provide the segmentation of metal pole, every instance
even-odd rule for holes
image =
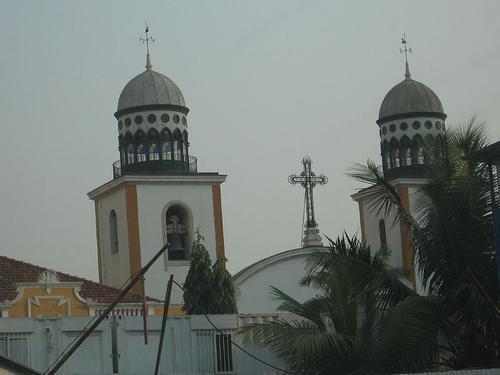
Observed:
[[[143,319],[144,337],[144,341],[145,345],[148,345],[148,337],[147,316],[148,313],[147,308],[147,304],[145,288],[145,280],[144,276],[141,277],[142,289],[143,299],[142,303],[143,313]]]
[[[148,270],[157,259],[164,253],[168,246],[168,243],[163,246],[147,264],[136,275],[132,277],[127,285],[119,293],[108,307],[103,311],[101,315],[82,335],[75,343],[49,370],[44,373],[46,375],[53,375],[67,360],[99,325],[107,316],[112,310],[134,286]]]
[[[160,334],[160,338],[154,374],[157,375],[159,372],[159,368],[161,360],[161,356],[162,350],[167,319],[171,293],[173,282],[173,274],[171,274],[168,283],[165,296],[163,314],[161,330]]]

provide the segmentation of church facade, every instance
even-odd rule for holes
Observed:
[[[197,159],[190,154],[188,131],[188,110],[181,91],[175,83],[164,75],[153,70],[148,50],[146,70],[131,80],[122,90],[115,115],[118,134],[118,144],[120,160],[113,164],[113,179],[91,191],[88,195],[95,203],[98,262],[100,283],[118,288],[151,259],[156,252],[168,242],[169,247],[162,261],[156,262],[147,273],[144,283],[135,285],[134,292],[158,298],[163,298],[169,275],[173,274],[176,281],[183,282],[189,269],[191,249],[196,229],[204,236],[206,246],[213,261],[224,256],[224,242],[220,186],[227,177],[218,173],[202,173],[197,171]],[[175,287],[172,292],[172,311],[180,314],[183,303],[182,293]]]

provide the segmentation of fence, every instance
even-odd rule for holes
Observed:
[[[244,341],[239,333],[240,328],[250,324],[275,319],[277,315],[217,315],[209,317],[221,332],[215,330],[203,316],[172,317],[167,321],[160,373],[180,375],[211,374],[237,375],[256,374],[269,375],[283,373],[256,361],[231,344],[232,339],[257,357],[278,367],[285,367],[271,352],[254,344]],[[161,324],[161,317],[148,317],[148,345],[144,344],[143,324],[141,316],[112,316],[101,324],[98,328],[73,355],[57,374],[68,375],[90,375],[109,374],[134,375],[153,374],[158,347]],[[0,318],[0,354],[41,372],[45,371],[64,349],[77,337],[90,318],[65,318],[43,319],[19,318]],[[423,373],[418,375],[500,375],[500,369],[479,369],[443,372]]]
[[[215,330],[203,316],[171,317],[167,322],[160,374],[190,374],[281,374],[249,357],[231,344],[233,340],[258,357],[277,366],[283,366],[272,353],[254,344],[245,342],[238,332],[240,328],[251,323],[274,319],[273,315],[252,316],[218,315],[210,317],[223,334]],[[77,375],[117,374],[126,375],[153,374],[158,347],[161,324],[161,317],[148,317],[148,345],[144,344],[143,324],[142,317],[131,316],[127,317],[114,316],[104,321],[98,328],[74,354],[57,374]],[[31,319],[27,318],[0,318],[0,353],[16,361],[43,372],[78,335],[90,318]]]

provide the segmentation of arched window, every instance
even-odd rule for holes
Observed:
[[[189,251],[190,245],[188,240],[187,215],[184,209],[178,206],[171,206],[166,213],[166,226],[167,240],[169,244],[168,253],[168,260],[185,260],[189,259]]]
[[[397,147],[393,149],[393,167],[395,168],[400,167],[400,154],[399,147],[398,149]]]
[[[137,148],[137,162],[142,162],[146,161],[146,155],[145,151],[144,146],[143,144],[139,144]]]
[[[120,157],[121,165],[125,165],[126,163],[126,154],[125,150],[122,149],[121,154],[121,159]]]
[[[386,162],[386,167],[387,169],[391,169],[391,161],[390,154],[387,152],[385,156]]]
[[[131,144],[130,144],[127,149],[127,164],[134,164],[134,146]]]
[[[380,247],[383,248],[387,248],[387,242],[386,231],[385,222],[382,218],[379,222],[379,231]]]
[[[410,146],[406,146],[404,150],[404,159],[403,159],[405,167],[406,166],[410,166],[412,163],[412,153],[411,148]]]
[[[424,163],[424,155],[423,148],[422,146],[418,146],[417,151],[417,164],[419,165],[423,165]]]
[[[149,159],[152,160],[159,160],[160,158],[160,154],[159,145],[152,143],[149,148]]]
[[[110,240],[110,246],[111,254],[117,254],[119,251],[118,235],[117,222],[117,218],[115,210],[111,210],[109,217]]]
[[[183,144],[182,146],[182,141],[176,140],[174,140],[173,144],[174,148],[173,153],[174,151],[174,160],[179,161],[181,161],[183,153],[182,152]]]
[[[187,161],[187,157],[189,154],[188,146],[189,147],[188,135],[187,131],[184,131],[183,134],[183,140],[185,152],[184,154]]]
[[[165,141],[162,146],[162,160],[170,160],[172,159],[171,154],[172,156],[172,146],[170,141]]]

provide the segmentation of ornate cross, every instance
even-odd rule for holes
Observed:
[[[312,160],[307,156],[305,156],[302,161],[303,167],[303,172],[299,175],[290,175],[288,181],[292,184],[298,184],[300,183],[305,190],[305,202],[306,216],[307,214],[305,225],[306,229],[316,228],[318,225],[315,220],[314,209],[313,188],[318,184],[323,185],[327,183],[329,178],[323,175],[316,176],[311,169]]]

